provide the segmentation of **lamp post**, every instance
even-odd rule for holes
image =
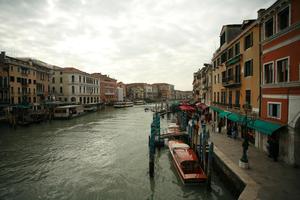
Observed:
[[[249,145],[248,132],[247,127],[248,119],[247,112],[251,107],[247,102],[244,106],[245,114],[246,114],[245,121],[245,131],[244,140],[242,144],[243,150],[243,154],[240,160],[239,161],[239,166],[242,168],[248,169],[249,167],[249,165],[247,153]]]

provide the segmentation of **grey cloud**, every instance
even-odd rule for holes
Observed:
[[[223,24],[241,23],[243,19],[255,18],[257,10],[272,4],[276,0],[256,0],[250,1],[228,0],[221,1],[217,0],[163,0],[159,1],[147,0],[86,0],[84,4],[77,0],[52,0],[53,10],[50,9],[51,0],[47,1],[37,0],[12,0],[8,1],[0,0],[1,13],[0,18],[0,48],[18,56],[32,56],[50,63],[62,66],[74,66],[89,72],[94,72],[98,71],[109,74],[124,82],[169,82],[175,84],[178,89],[191,89],[192,73],[206,62],[210,62],[213,51],[217,48],[219,43],[218,39],[221,28]]]

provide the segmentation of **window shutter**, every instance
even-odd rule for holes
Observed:
[[[253,31],[250,35],[250,47],[254,46],[253,45]]]

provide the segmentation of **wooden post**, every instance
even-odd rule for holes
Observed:
[[[210,143],[209,148],[208,158],[207,171],[207,177],[208,175],[207,184],[207,189],[209,189],[210,191],[211,187],[211,183],[212,169],[212,162],[213,158],[214,144],[212,143]]]

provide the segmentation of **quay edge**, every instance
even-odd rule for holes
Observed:
[[[231,161],[228,157],[215,146],[214,150],[213,165],[214,168],[217,173],[220,174],[222,179],[224,179],[225,183],[226,183],[230,184],[228,188],[237,199],[242,200],[255,200],[259,199],[258,197],[258,193],[260,186],[247,174],[236,164]]]

